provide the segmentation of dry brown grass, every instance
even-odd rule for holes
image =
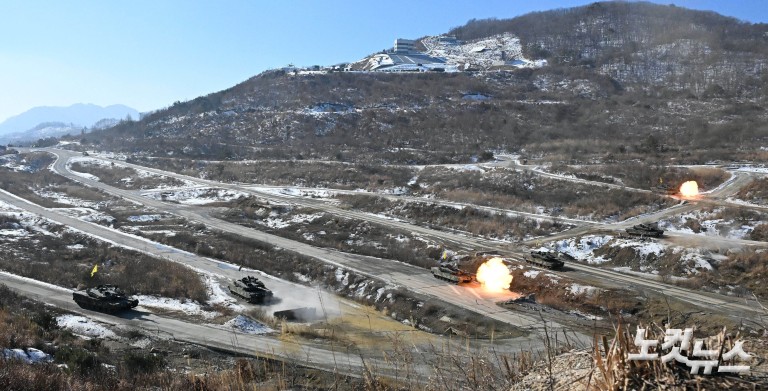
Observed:
[[[228,221],[279,235],[294,240],[311,244],[315,246],[331,248],[346,252],[397,260],[425,268],[433,266],[441,253],[440,243],[430,242],[417,238],[410,232],[394,229],[360,220],[336,216],[309,208],[272,207],[260,205],[251,198],[238,200],[236,205],[222,214],[222,218]],[[280,228],[269,228],[264,220],[278,217],[288,224]],[[313,221],[297,222],[292,217],[300,217],[304,215],[314,215]]]
[[[0,188],[39,205],[50,208],[67,207],[71,206],[37,194],[42,191],[66,194],[69,197],[97,204],[101,208],[112,208],[126,203],[117,198],[95,189],[89,188],[67,178],[60,176],[45,168],[54,161],[50,154],[22,154],[13,156],[19,159],[25,159],[26,164],[30,164],[34,169],[30,172],[16,172],[0,167]]]
[[[759,178],[761,179],[756,179],[746,186],[741,189],[736,195],[736,198],[753,203],[761,205],[765,205],[768,204],[768,178]]]
[[[71,167],[73,171],[88,173],[97,177],[103,182],[112,186],[124,189],[153,189],[162,185],[167,186],[183,186],[185,183],[175,178],[158,175],[154,175],[141,177],[134,169],[113,164],[109,167],[92,164],[85,164],[78,162],[74,162]]]
[[[246,162],[218,161],[167,158],[137,159],[137,164],[168,170],[195,177],[204,177],[215,181],[254,183],[276,185],[318,187],[327,187],[343,189],[355,189],[362,188],[373,191],[401,186],[405,186],[416,170],[406,167],[391,167],[369,163],[353,164],[355,163],[306,161],[299,160]]]
[[[467,206],[459,209],[454,207],[426,202],[416,202],[390,201],[384,198],[370,195],[340,195],[336,197],[342,201],[342,207],[374,213],[382,213],[392,217],[409,220],[420,225],[426,225],[436,229],[453,229],[491,238],[521,240],[531,236],[542,236],[567,229],[569,225],[559,222],[555,217],[549,221],[535,220],[484,211],[480,209]]]
[[[45,235],[31,229],[24,240],[0,246],[0,267],[9,272],[66,287],[73,288],[79,285],[90,286],[107,283],[118,285],[129,294],[153,294],[175,298],[188,298],[202,302],[208,298],[206,288],[198,275],[191,269],[180,264],[111,245],[78,233],[65,230],[61,225],[44,225],[43,229],[61,236]],[[95,264],[99,264],[99,270],[92,278],[90,274]],[[82,248],[68,248],[75,244],[82,245]]]
[[[541,177],[529,172],[522,172],[504,169],[492,169],[482,173],[474,171],[459,171],[436,167],[424,168],[419,177],[419,183],[428,185],[419,192],[449,200],[506,209],[533,212],[538,207],[545,207],[554,217],[560,214],[570,217],[590,217],[595,219],[614,218],[621,219],[671,206],[674,202],[654,194],[641,193],[619,189],[610,189],[599,186],[575,183]]]
[[[552,172],[573,175],[579,178],[593,181],[617,184],[622,184],[629,187],[643,189],[649,189],[662,183],[677,188],[685,181],[696,180],[701,190],[710,190],[718,186],[729,178],[729,174],[722,169],[705,167],[691,168],[670,167],[662,165],[658,165],[637,161],[627,161],[619,164],[615,163],[596,165],[582,165],[577,167],[559,163],[553,165],[548,169]]]
[[[768,274],[768,252],[756,250],[747,250],[741,252],[730,254],[727,259],[720,262],[716,265],[717,269],[717,281],[718,285],[732,285],[741,286],[761,298],[768,298],[768,287],[765,283],[765,278]]]
[[[768,386],[768,381],[765,377],[729,375],[693,375],[687,366],[674,363],[664,363],[659,360],[649,361],[628,360],[628,353],[639,353],[639,348],[634,345],[634,330],[630,330],[619,322],[613,339],[609,344],[607,339],[595,339],[593,354],[596,368],[584,382],[585,389],[592,390],[661,389],[669,390],[714,389],[725,390],[757,390]],[[708,348],[727,352],[732,346],[735,340],[739,339],[739,335],[727,335],[723,329]],[[647,329],[646,339],[663,340],[664,328],[653,325]]]
[[[764,223],[756,226],[750,234],[750,239],[757,241],[768,241],[768,224]]]
[[[574,293],[570,290],[570,286],[573,281],[558,275],[557,283],[547,277],[545,272],[541,272],[534,278],[525,277],[524,273],[532,269],[516,269],[512,271],[513,279],[512,290],[523,295],[533,294],[537,303],[564,311],[577,310],[589,314],[597,315],[602,317],[613,316],[620,313],[635,314],[644,303],[636,298],[634,293],[626,290],[614,289],[601,289],[591,293]]]

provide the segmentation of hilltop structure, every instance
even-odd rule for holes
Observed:
[[[399,38],[395,40],[393,48],[394,53],[399,53],[399,54],[415,52],[415,47],[416,41]]]
[[[432,70],[437,71],[445,71],[446,65],[445,59],[428,55],[416,49],[416,41],[399,38],[395,41],[392,49],[369,57],[366,67],[369,70],[376,71],[399,72],[428,71]]]

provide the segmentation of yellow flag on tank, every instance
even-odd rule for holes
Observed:
[[[93,277],[94,275],[98,270],[98,264],[95,264],[91,272],[90,276]]]

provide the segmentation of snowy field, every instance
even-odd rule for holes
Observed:
[[[4,348],[0,353],[1,357],[7,360],[17,360],[29,364],[44,363],[53,362],[53,357],[37,349],[31,347],[24,349],[18,348],[12,349]]]
[[[18,154],[8,154],[0,156],[0,167],[3,167],[15,172],[32,172],[33,168],[26,164],[26,160]]]
[[[501,63],[521,68],[538,68],[546,65],[546,60],[531,61],[523,56],[520,39],[511,34],[505,33],[486,38],[467,42],[453,42],[440,36],[425,37],[422,42],[426,48],[426,54],[446,59],[446,64],[477,67],[486,69]]]
[[[105,326],[86,317],[77,315],[71,315],[70,314],[58,316],[56,319],[57,325],[62,328],[69,330],[74,334],[87,339],[96,338],[116,338],[115,333]]]
[[[623,249],[631,249],[635,255],[636,266],[632,268],[628,267],[618,267],[613,269],[622,272],[641,275],[645,277],[658,278],[659,271],[656,267],[656,261],[661,257],[668,254],[680,255],[680,265],[686,276],[696,275],[703,270],[714,270],[711,262],[715,262],[711,255],[699,249],[690,249],[677,246],[669,246],[659,241],[624,238],[619,238],[609,235],[589,235],[578,238],[573,238],[561,240],[551,243],[552,249],[569,255],[582,262],[589,264],[602,264],[612,261],[600,255],[596,255],[597,250],[604,250],[608,248]]]
[[[238,316],[225,323],[224,326],[229,327],[245,334],[256,334],[261,335],[271,333],[275,331],[267,326],[248,317],[242,315],[238,315]]]
[[[170,189],[160,192],[143,192],[142,196],[158,200],[177,202],[181,204],[192,205],[203,205],[218,202],[227,202],[242,198],[248,197],[247,193],[237,191],[207,187],[196,187],[198,188],[176,189]]]
[[[765,222],[768,214],[759,214],[760,218],[752,220],[747,220],[739,221],[735,219],[727,219],[719,218],[719,216],[724,210],[724,208],[716,208],[710,211],[699,210],[665,219],[659,221],[658,226],[668,232],[676,232],[706,236],[713,236],[734,239],[749,239],[749,235],[756,226]]]
[[[166,182],[169,184],[160,184],[152,189],[143,189],[146,190],[154,190],[173,189],[181,187],[194,187],[199,185],[195,182],[173,178],[151,172],[147,170],[124,166],[123,164],[92,157],[81,157],[73,157],[68,160],[67,165],[67,169],[74,174],[83,178],[97,181],[101,181],[97,176],[87,173],[79,172],[71,168],[74,163],[79,163],[86,166],[88,165],[105,168],[110,168],[115,166],[127,168],[134,171],[138,179],[158,179]],[[120,180],[125,185],[129,185],[134,182],[134,178],[128,177]]]

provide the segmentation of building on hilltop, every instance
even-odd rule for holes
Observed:
[[[446,71],[445,59],[431,56],[416,50],[416,41],[399,38],[394,41],[394,46],[392,50],[376,54],[368,58],[366,69],[374,71],[401,72],[428,71]]]
[[[393,52],[393,53],[376,54],[369,59],[369,69],[376,71],[408,71],[445,70],[446,65],[444,59],[430,56],[420,52],[402,53]]]
[[[395,40],[393,50],[396,53],[407,53],[416,52],[415,47],[416,41],[399,38]]]
[[[441,43],[446,44],[454,45],[459,44],[459,40],[457,39],[455,35],[442,35],[437,38],[437,41]]]

